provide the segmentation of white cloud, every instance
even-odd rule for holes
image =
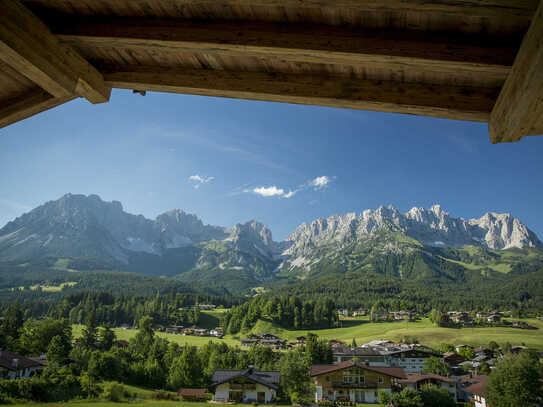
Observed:
[[[284,195],[284,198],[290,198],[295,195],[298,191],[299,190],[294,190],[290,191]]]
[[[280,197],[288,199],[291,198],[299,192],[313,187],[316,190],[321,190],[328,186],[335,177],[323,176],[319,176],[299,186],[297,189],[289,190],[272,185],[267,187],[263,186],[257,187],[252,189],[243,187],[231,193],[231,195],[236,195],[240,193],[239,190],[242,193],[253,193],[265,197]]]
[[[264,197],[280,197],[288,199],[294,196],[299,190],[293,190],[287,191],[281,188],[274,186],[270,186],[268,187],[258,187],[251,190],[249,189],[244,189],[243,192],[251,192],[260,195]]]
[[[283,196],[284,196],[285,192],[283,189],[278,188],[275,186],[272,186],[268,187],[258,187],[251,190],[255,193],[264,197]]]
[[[310,183],[311,186],[315,187],[315,189],[320,189],[324,188],[331,182],[331,178],[327,176],[319,176],[312,180]]]
[[[196,182],[195,188],[197,188],[202,184],[208,183],[214,180],[214,177],[210,176],[211,177],[204,177],[197,174],[189,176],[189,180],[192,181]]]

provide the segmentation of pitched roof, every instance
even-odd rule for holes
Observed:
[[[456,379],[449,377],[441,376],[436,374],[428,373],[422,374],[424,373],[408,373],[406,379],[400,379],[399,382],[402,383],[416,383],[420,381],[431,379],[449,383],[456,383],[457,381]]]
[[[340,346],[336,346],[333,350],[333,354],[344,354],[360,356],[381,356],[380,352],[370,347],[360,347]]]
[[[479,396],[484,396],[485,392],[486,384],[488,380],[488,376],[480,375],[476,377],[479,381],[465,388],[464,389],[465,392],[475,394]]]
[[[345,361],[337,364],[329,365],[312,365],[311,367],[310,376],[317,376],[341,370],[355,366],[366,370],[371,371],[393,377],[402,379],[407,377],[406,376],[403,368],[389,367],[383,367],[369,366],[365,364],[359,362],[349,361]]]
[[[2,367],[13,371],[22,370],[27,368],[43,366],[43,363],[23,356],[16,353],[4,350],[0,350],[0,367]]]
[[[274,389],[278,389],[280,382],[280,371],[258,371],[253,368],[249,368],[244,370],[218,370],[214,372],[212,379],[212,385],[213,387],[240,377],[244,377],[261,384]]]

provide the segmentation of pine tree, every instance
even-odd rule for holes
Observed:
[[[169,373],[169,385],[174,391],[184,387],[188,388],[195,387],[200,387],[203,374],[202,375],[201,365],[197,354],[196,347],[185,345],[181,356],[174,360]]]
[[[85,325],[83,329],[82,334],[81,343],[85,348],[90,349],[94,348],[97,341],[98,330],[96,320],[96,316],[94,312],[93,312],[88,315]]]
[[[100,330],[100,344],[101,348],[106,350],[110,350],[116,340],[116,336],[111,327],[107,326]]]
[[[63,363],[67,359],[70,352],[71,348],[69,340],[68,341],[60,335],[55,335],[52,339],[47,350],[47,360],[52,362]]]

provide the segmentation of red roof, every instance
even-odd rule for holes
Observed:
[[[366,370],[375,372],[379,373],[396,378],[405,379],[406,377],[405,373],[403,368],[389,367],[383,367],[369,366],[365,364],[358,362],[349,361],[345,361],[340,363],[331,365],[312,365],[311,367],[310,376],[317,376],[341,370],[355,366]]]
[[[479,380],[478,382],[469,386],[464,389],[465,392],[474,394],[480,396],[484,397],[486,385],[489,376],[479,375],[475,377]]]
[[[205,395],[206,389],[196,388],[197,389],[189,388],[185,388],[178,391],[178,395],[185,397],[202,397]]]

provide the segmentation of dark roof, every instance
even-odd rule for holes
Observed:
[[[202,397],[205,395],[206,389],[200,388],[183,388],[178,391],[178,395],[186,397]]]
[[[17,371],[18,370],[22,370],[27,368],[43,366],[42,362],[28,358],[13,352],[2,350],[0,353],[0,366],[9,370]],[[14,362],[15,359],[18,362]]]
[[[369,366],[359,362],[350,361],[346,361],[341,363],[330,365],[312,365],[311,367],[310,376],[317,376],[348,368],[355,366],[366,370],[371,371],[393,377],[402,379],[406,378],[406,376],[403,368],[389,367],[383,367]]]
[[[48,365],[48,361],[45,359],[41,357],[29,357],[30,360],[34,361],[43,366],[47,366]]]
[[[280,382],[280,371],[258,371],[253,368],[249,368],[244,370],[218,370],[214,372],[212,379],[213,387],[240,377],[244,377],[261,384],[274,389],[278,389]]]
[[[367,347],[355,347],[355,348],[347,346],[336,346],[333,350],[333,354],[341,354],[357,356],[382,356],[380,352],[371,348]]]
[[[469,386],[464,389],[465,392],[475,394],[479,396],[483,396],[484,397],[485,392],[486,384],[488,380],[488,376],[480,375],[477,376],[473,378],[478,380],[480,380],[479,381]]]
[[[413,355],[421,356],[423,355],[434,356],[442,356],[442,354],[438,352],[428,348],[420,347],[415,347],[417,348],[405,349],[397,349],[399,350],[392,349],[386,352],[387,355],[414,354]]]
[[[450,377],[441,376],[436,374],[429,373],[425,374],[419,373],[408,373],[406,379],[399,380],[400,383],[417,383],[421,381],[431,379],[443,382],[454,383],[458,381]]]

